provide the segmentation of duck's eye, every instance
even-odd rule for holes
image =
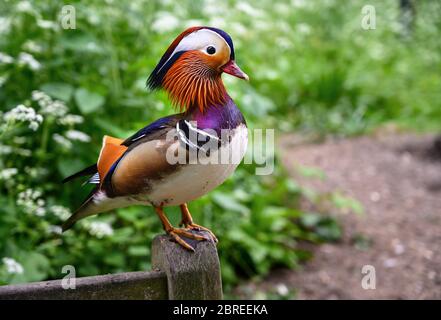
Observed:
[[[216,49],[212,46],[208,46],[210,47],[207,47],[206,52],[211,55],[212,55],[216,53]]]

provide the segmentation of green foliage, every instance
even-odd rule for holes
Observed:
[[[62,178],[96,161],[103,134],[126,137],[158,117],[171,113],[166,95],[160,92],[146,93],[145,80],[173,38],[186,26],[203,24],[224,28],[234,38],[238,63],[251,77],[250,84],[224,76],[228,90],[244,113],[251,128],[300,129],[323,133],[356,134],[388,121],[422,129],[439,124],[441,93],[439,4],[434,1],[418,3],[418,16],[411,38],[405,38],[400,30],[397,1],[370,1],[377,9],[377,30],[364,31],[360,27],[362,0],[342,4],[338,0],[279,1],[191,1],[169,2],[140,0],[126,1],[70,1],[76,10],[76,29],[63,29],[58,21],[63,1],[44,0],[29,2],[25,0],[0,2],[0,244],[0,283],[15,283],[60,277],[62,265],[75,265],[79,276],[148,269],[150,265],[150,240],[163,230],[151,208],[133,207],[81,221],[74,229],[60,236],[58,226],[90,191],[81,182],[60,186]],[[255,176],[254,166],[242,165],[231,179],[215,191],[190,205],[195,221],[214,230],[220,240],[219,248],[225,284],[232,285],[242,277],[263,275],[276,265],[295,267],[300,260],[309,258],[309,253],[298,249],[297,242],[303,240],[317,242],[338,240],[341,231],[334,219],[315,212],[305,213],[298,210],[300,197],[319,203],[323,200],[310,190],[302,188],[287,178],[276,159],[275,173],[269,176]],[[337,193],[326,197],[326,211],[332,211],[331,206],[361,212],[359,204]],[[324,173],[308,168],[299,168],[304,175],[325,178]],[[179,212],[170,208],[169,213],[174,224],[179,223]]]
[[[75,100],[78,107],[83,114],[87,114],[92,113],[96,111],[103,105],[105,100],[104,97],[99,94],[91,92],[86,89],[82,88],[80,88],[75,91]]]

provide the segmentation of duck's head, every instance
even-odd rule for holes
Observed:
[[[238,67],[235,61],[234,47],[231,37],[225,32],[219,29],[210,27],[192,27],[181,33],[170,45],[149,77],[147,83],[152,90],[162,88],[167,91],[173,103],[182,110],[188,110],[196,106],[202,111],[210,106],[221,106],[229,99],[221,78],[221,73],[226,73],[242,79],[248,80],[248,76]]]

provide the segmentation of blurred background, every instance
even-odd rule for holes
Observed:
[[[189,1],[105,0],[69,1],[75,10],[75,29],[62,28],[64,1],[45,0],[27,1],[1,0],[0,10],[0,285],[61,278],[62,265],[75,265],[78,276],[84,276],[150,269],[150,245],[154,235],[164,232],[151,208],[132,207],[82,221],[61,237],[59,225],[78,206],[90,190],[80,182],[61,186],[62,178],[95,162],[103,134],[124,138],[159,117],[173,113],[165,93],[147,91],[146,79],[171,41],[188,26],[208,25],[224,29],[234,40],[238,64],[251,77],[249,83],[223,76],[228,91],[244,114],[250,128],[275,128],[277,144],[275,171],[271,176],[256,176],[254,165],[242,165],[226,183],[190,206],[195,221],[213,230],[221,241],[218,245],[226,297],[286,299],[297,298],[441,298],[440,251],[434,244],[440,241],[441,185],[440,167],[441,141],[436,135],[441,129],[441,3],[435,0],[341,1],[334,0],[236,1],[193,0]],[[377,289],[365,290],[361,286],[363,265],[373,265],[377,271]],[[168,213],[174,225],[179,222],[179,211],[172,209]]]

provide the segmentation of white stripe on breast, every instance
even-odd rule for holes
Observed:
[[[216,164],[212,163],[204,164],[189,164],[184,166],[163,180],[152,185],[152,190],[149,194],[144,196],[146,201],[150,201],[155,205],[173,206],[188,202],[197,199],[224,182],[235,170],[239,163],[243,158],[245,154],[248,140],[248,133],[245,125],[241,125],[235,129],[229,144],[223,146],[218,150],[212,153],[209,158],[214,157],[219,158],[219,153],[224,152],[226,147],[231,149],[233,162],[225,164]]]

